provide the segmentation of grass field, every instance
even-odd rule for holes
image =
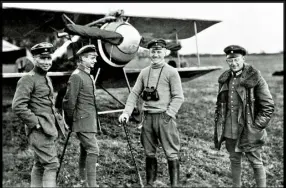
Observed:
[[[223,56],[217,56],[213,57],[201,57],[201,65],[214,65],[223,66],[224,70],[215,71],[204,76],[189,82],[183,83],[183,87],[185,100],[178,114],[177,124],[181,135],[180,170],[181,184],[185,187],[230,187],[231,185],[228,154],[224,146],[221,151],[215,150],[213,144],[214,113],[217,90],[217,78],[228,67],[225,62]],[[284,187],[283,174],[283,131],[283,113],[283,86],[284,84],[283,77],[273,77],[272,72],[283,70],[283,55],[251,55],[247,57],[247,62],[259,69],[269,85],[275,104],[275,112],[267,130],[268,134],[268,141],[264,148],[262,157],[267,173],[267,185],[270,187]],[[100,116],[103,134],[98,136],[100,152],[97,170],[97,180],[101,187],[120,187],[139,186],[123,128],[118,126],[117,118],[120,114],[116,114]],[[2,115],[3,115],[2,126],[3,153],[2,164],[3,179],[2,183],[3,187],[28,187],[30,180],[30,173],[33,160],[31,154],[27,148],[27,142],[24,131],[23,126],[15,115],[11,111],[11,101],[12,96],[3,96]],[[78,183],[78,170],[77,165],[79,150],[79,143],[73,133],[66,152],[58,183],[60,187],[72,187]],[[145,183],[144,158],[143,149],[139,141],[140,131],[136,128],[136,124],[132,123],[129,126],[129,131],[132,138],[132,145],[134,149],[135,157],[143,180]],[[158,156],[158,179],[169,186],[169,179],[167,165],[162,149],[159,149]],[[242,183],[244,187],[255,187],[255,182],[253,176],[253,172],[244,156],[243,161]],[[112,109],[120,106],[102,91],[98,90],[98,103],[100,109]],[[113,89],[111,92],[126,102],[127,89]],[[60,156],[63,146],[63,141],[59,139],[58,150]],[[188,63],[196,62],[196,58],[188,59]]]

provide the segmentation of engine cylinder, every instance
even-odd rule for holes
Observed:
[[[104,42],[100,39],[97,41],[99,53],[104,62],[108,64],[113,67],[123,67],[131,61],[135,56],[139,48],[140,40],[141,42],[141,37],[138,31],[130,24],[126,22],[110,22],[112,23],[107,23],[102,26],[101,29],[112,31],[119,33],[123,36],[123,41],[118,45],[114,45],[110,43]]]

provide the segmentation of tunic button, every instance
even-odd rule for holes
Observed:
[[[251,114],[249,113],[248,113],[246,114]]]
[[[234,84],[234,83],[235,82],[231,83]]]
[[[233,112],[233,110],[230,111]]]

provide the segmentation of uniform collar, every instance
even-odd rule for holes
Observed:
[[[33,70],[35,70],[33,71],[39,74],[39,75],[46,76],[47,72],[48,71],[45,71],[39,67],[38,66],[34,66]]]
[[[91,69],[86,67],[81,64],[79,64],[78,66],[78,70],[79,69],[87,73],[88,74],[90,74]]]
[[[231,75],[234,77],[240,77],[242,73],[243,70],[241,70],[237,72],[232,72],[231,70]]]
[[[244,63],[243,66],[241,70],[236,72],[231,71],[231,75],[234,77],[240,77],[243,71],[244,71],[245,65]]]

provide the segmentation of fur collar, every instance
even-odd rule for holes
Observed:
[[[241,75],[240,85],[245,87],[248,88],[252,88],[257,85],[258,82],[260,78],[260,72],[252,66],[246,63],[245,62],[245,66],[243,71]],[[220,84],[224,84],[230,77],[231,76],[231,72],[230,70],[226,70],[219,78],[218,81]]]

